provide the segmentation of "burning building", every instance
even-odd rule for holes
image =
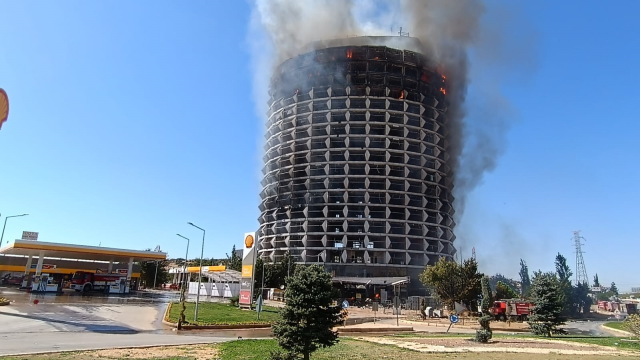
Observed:
[[[336,277],[387,277],[408,276],[413,280],[410,289],[420,288],[417,276],[426,265],[433,264],[442,257],[452,258],[454,254],[452,172],[448,165],[447,94],[447,77],[426,54],[418,38],[402,37],[357,37],[313,43],[298,56],[285,61],[276,68],[271,79],[260,210],[260,255],[266,262],[277,261],[288,251],[302,264],[320,263]]]

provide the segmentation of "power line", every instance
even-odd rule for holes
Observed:
[[[586,239],[580,235],[580,230],[573,232],[574,236],[573,238],[576,251],[576,285],[583,283],[589,285],[589,277],[588,279],[586,268],[583,257],[582,245],[583,245],[581,241]]]

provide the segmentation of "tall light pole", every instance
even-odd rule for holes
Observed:
[[[198,286],[195,306],[194,321],[194,323],[197,322],[198,312],[199,299],[201,282],[202,266],[203,260],[204,244],[206,231],[205,230],[190,222],[188,222],[188,224],[199,229],[203,231],[202,247],[200,259],[199,273],[198,278]]]
[[[20,215],[14,215],[5,217],[4,225],[3,227],[2,234],[0,237],[0,247],[1,249],[4,234],[6,226],[7,221],[9,218],[26,216],[29,214],[22,214]]]
[[[188,269],[188,254],[190,239],[185,237],[180,234],[175,234],[178,236],[182,238],[187,240],[187,245],[185,259],[184,266],[184,270],[188,275],[187,267]],[[182,284],[183,287],[185,287],[187,283],[186,275],[183,275]],[[181,301],[183,300],[181,295]]]

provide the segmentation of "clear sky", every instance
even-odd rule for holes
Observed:
[[[13,2],[0,3],[0,86],[8,92],[11,106],[9,119],[0,132],[0,210],[2,216],[25,213],[30,216],[8,220],[4,241],[19,238],[23,230],[40,232],[40,240],[141,249],[159,246],[173,257],[184,256],[185,242],[174,234],[180,233],[192,239],[190,254],[198,255],[202,232],[187,225],[188,220],[206,229],[205,257],[222,256],[242,240],[243,233],[258,228],[262,123],[252,96],[251,56],[247,40],[251,8],[249,1],[131,2]],[[520,3],[520,11],[534,35],[520,41],[534,49],[528,75],[514,74],[504,92],[517,114],[507,136],[505,151],[496,168],[470,196],[464,217],[456,230],[465,257],[474,245],[483,270],[517,277],[519,258],[525,258],[531,270],[552,270],[555,253],[565,254],[575,271],[572,231],[581,230],[586,239],[585,260],[590,279],[597,272],[602,283],[614,281],[623,291],[640,283],[634,271],[639,250],[636,225],[640,196],[638,99],[640,78],[639,3],[634,1],[562,1]],[[471,88],[470,99],[482,99],[482,89]]]

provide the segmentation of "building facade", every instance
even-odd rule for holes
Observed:
[[[301,263],[320,263],[336,277],[377,277],[410,276],[414,289],[418,289],[417,275],[428,265],[443,257],[452,258],[455,252],[451,170],[448,165],[446,77],[439,72],[436,64],[423,55],[422,44],[413,37],[358,37],[314,43],[300,55],[284,62],[277,67],[271,79],[260,210],[260,256],[266,261],[276,261],[288,251]]]

